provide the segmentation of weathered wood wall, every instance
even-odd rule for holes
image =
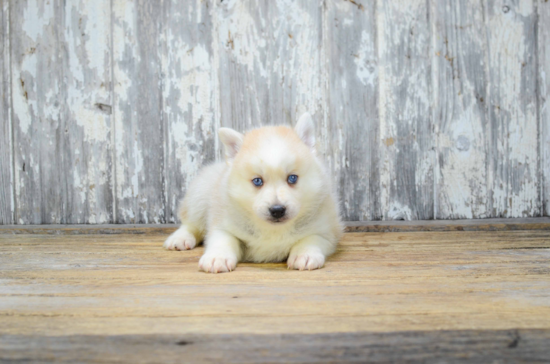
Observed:
[[[0,0],[0,81],[0,224],[79,223],[174,223],[177,202],[201,166],[220,157],[216,131],[222,125],[242,130],[266,124],[291,124],[306,110],[314,114],[321,151],[335,175],[346,220],[439,219],[542,216],[550,213],[550,4],[545,0],[323,0],[162,0],[158,1],[136,0]]]

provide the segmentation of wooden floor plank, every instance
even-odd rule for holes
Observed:
[[[116,361],[134,345],[150,340],[149,353],[155,353],[166,345],[171,349],[161,358],[170,362],[176,353],[190,352],[197,361],[215,361],[215,356],[208,354],[216,341],[232,356],[236,347],[227,343],[252,341],[261,346],[274,341],[264,358],[268,362],[292,361],[291,356],[277,356],[275,348],[288,340],[306,351],[324,345],[336,350],[316,361],[352,361],[363,356],[337,357],[338,353],[357,353],[361,342],[367,341],[363,354],[371,350],[383,352],[391,335],[406,343],[407,333],[416,332],[423,346],[439,337],[457,355],[460,340],[469,341],[473,357],[484,361],[480,344],[494,337],[485,354],[498,347],[508,351],[504,338],[524,329],[534,346],[550,336],[550,230],[517,230],[513,231],[472,231],[369,233],[346,233],[336,252],[321,270],[304,272],[286,270],[285,264],[242,264],[231,274],[206,274],[198,271],[197,266],[203,247],[183,252],[164,251],[161,247],[165,233],[76,235],[0,234],[0,360],[37,361],[71,361],[72,349],[81,348],[91,362],[100,358]],[[188,337],[201,344],[184,350],[173,341]],[[415,354],[410,341],[401,353],[421,362],[425,357]],[[241,353],[242,362],[262,361],[250,354]],[[145,355],[135,362],[155,361],[155,357]],[[535,361],[544,352],[530,351]],[[98,353],[107,349],[111,356],[100,357]],[[60,349],[43,350],[51,345]],[[350,345],[338,348],[345,341]],[[305,361],[298,354],[296,361]]]
[[[417,331],[393,333],[376,333],[251,335],[131,335],[104,337],[100,336],[33,336],[33,349],[29,351],[26,342],[29,337],[5,335],[0,337],[0,360],[15,362],[63,362],[72,363],[86,361],[94,362],[169,363],[191,362],[196,363],[378,363],[412,362],[429,363],[518,363],[522,362],[537,363],[548,363],[550,330],[517,330],[479,331],[465,330],[461,331]]]

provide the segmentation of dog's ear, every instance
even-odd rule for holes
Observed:
[[[230,128],[223,127],[219,129],[218,134],[221,141],[224,145],[226,160],[232,159],[235,157],[241,147],[244,136],[240,133]]]
[[[313,151],[315,150],[315,131],[313,122],[312,118],[310,114],[306,112],[300,118],[295,126],[295,130],[298,135],[303,142]]]

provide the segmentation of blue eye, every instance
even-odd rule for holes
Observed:
[[[295,184],[297,182],[298,178],[298,176],[293,174],[294,175],[289,175],[287,179],[287,180],[289,184]]]
[[[262,178],[254,178],[252,181],[252,182],[255,186],[259,187],[263,185],[263,182]]]

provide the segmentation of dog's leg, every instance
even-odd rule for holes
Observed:
[[[182,224],[179,229],[169,236],[164,243],[163,247],[168,250],[188,250],[193,249],[196,245],[202,241],[206,223],[205,220],[207,203],[204,201],[188,194],[180,205],[179,214]],[[193,205],[189,206],[192,202],[195,205]]]
[[[170,235],[166,240],[163,245],[164,248],[168,250],[189,250],[194,248],[197,244],[197,240],[198,235],[197,230],[186,224],[182,224],[179,229]]]
[[[212,187],[211,185],[202,183],[202,181],[213,181],[217,180],[217,166],[211,166],[203,170],[199,175],[191,184],[184,198],[180,203],[178,211],[178,215],[181,222],[181,227],[168,237],[163,246],[166,250],[187,250],[192,249],[203,240],[206,228],[209,203]]]
[[[239,240],[231,234],[221,230],[215,230],[209,232],[205,240],[205,252],[199,262],[199,269],[207,272],[214,273],[229,272],[235,269],[239,260],[242,256],[242,252]]]
[[[287,264],[289,269],[307,270],[318,269],[323,267],[325,261],[325,257],[334,251],[334,244],[330,243],[327,239],[317,235],[312,235],[298,241],[291,249]]]

